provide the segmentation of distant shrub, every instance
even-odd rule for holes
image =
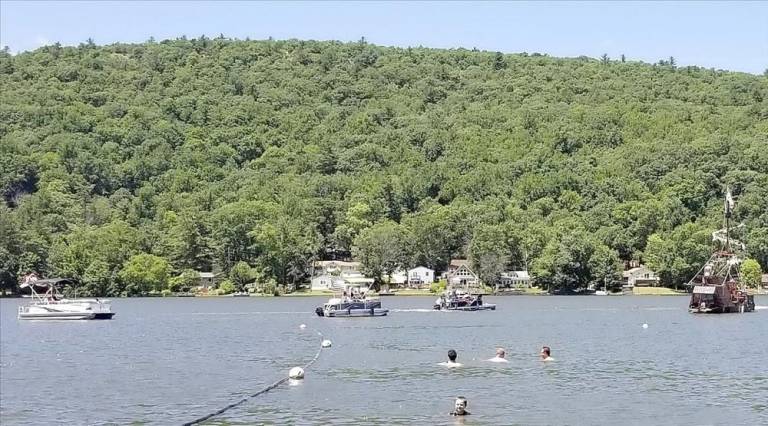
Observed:
[[[224,280],[219,284],[219,288],[220,294],[224,294],[224,295],[233,293],[235,291],[235,287],[233,283],[232,282],[228,280]]]
[[[279,295],[279,294],[276,283],[272,280],[268,280],[265,284],[262,285],[262,291],[261,289],[262,294],[275,295]]]
[[[431,293],[440,293],[446,290],[447,284],[446,280],[441,280],[439,281],[431,284],[429,289]]]

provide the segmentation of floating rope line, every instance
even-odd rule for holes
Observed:
[[[276,388],[291,379],[289,377],[285,377],[257,392],[243,398],[242,399],[205,416],[199,418],[190,422],[184,423],[183,426],[190,426],[199,424],[204,422],[244,403],[251,399],[256,397]],[[303,369],[306,370],[317,361],[323,349],[322,344],[313,358],[313,359],[303,366]],[[322,342],[323,340],[323,333],[317,332]]]

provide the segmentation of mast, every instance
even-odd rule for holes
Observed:
[[[730,219],[734,205],[734,201],[731,193],[729,187],[726,187],[726,196],[725,200],[724,213],[726,224],[725,230],[726,232],[726,238],[725,251],[730,253]]]

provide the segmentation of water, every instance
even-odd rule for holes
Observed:
[[[768,424],[768,339],[765,334],[768,309],[744,315],[699,316],[687,314],[685,297],[521,297],[487,297],[499,310],[487,312],[436,312],[429,310],[434,297],[386,297],[382,302],[394,312],[383,318],[333,319],[315,317],[313,309],[324,301],[319,298],[232,298],[116,299],[112,304],[118,314],[113,321],[33,322],[16,320],[17,299],[0,300],[0,422],[4,425],[65,424],[181,424],[216,410],[283,378],[291,367],[307,363],[319,348],[318,330],[334,342],[332,348],[324,350],[300,386],[283,385],[211,420],[210,424],[457,424],[497,425],[507,424]],[[447,415],[457,394],[468,397],[471,416],[461,421]],[[450,370],[439,366],[449,348],[455,348],[464,367]],[[509,364],[501,365],[482,361],[493,356],[497,345],[507,349]],[[537,357],[541,345],[551,345],[555,362],[543,363]],[[756,304],[768,306],[768,298],[761,296]]]

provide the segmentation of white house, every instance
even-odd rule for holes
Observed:
[[[640,265],[640,266],[632,268],[623,272],[622,276],[626,283],[625,284],[626,287],[632,287],[657,286],[659,282],[659,278],[654,271],[648,268],[644,265]]]
[[[361,263],[358,262],[330,261],[318,261],[313,264],[314,270],[316,274],[311,280],[311,289],[318,291],[333,290],[331,291],[341,290],[348,285],[359,286],[365,288],[369,288],[374,282],[374,278],[368,278],[358,271]]]
[[[462,259],[452,259],[449,266],[449,269],[446,275],[448,284],[454,286],[473,286],[478,284],[479,280],[477,276],[469,267],[469,261]]]
[[[526,288],[531,287],[531,278],[528,271],[507,271],[503,272],[499,278],[499,287],[512,288],[517,288],[522,287]]]
[[[408,276],[406,272],[401,270],[399,270],[388,276],[383,277],[385,283],[388,283],[392,285],[397,285],[397,286],[405,284],[408,280]]]
[[[361,265],[359,262],[350,262],[344,261],[332,260],[330,261],[315,261],[313,264],[314,274],[321,275],[319,274],[326,273],[336,275],[340,275],[346,272],[359,272]]]
[[[435,271],[426,267],[420,266],[415,268],[408,270],[407,274],[408,286],[417,288],[419,287],[426,286],[434,282],[435,278]]]

